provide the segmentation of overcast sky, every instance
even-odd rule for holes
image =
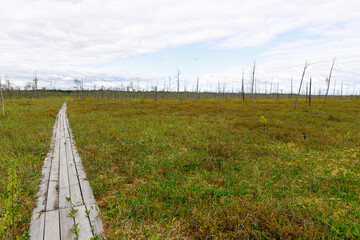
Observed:
[[[333,81],[339,91],[342,82],[346,90],[353,91],[354,87],[360,88],[360,0],[354,0],[291,0],[256,1],[226,0],[151,0],[145,1],[127,0],[0,0],[0,47],[1,51],[0,68],[0,75],[3,81],[6,74],[15,85],[22,87],[31,80],[36,70],[38,74],[40,87],[55,88],[72,88],[74,78],[83,79],[87,88],[102,87],[121,87],[133,82],[135,86],[149,87],[157,85],[160,89],[169,87],[169,81],[175,91],[175,76],[178,68],[180,70],[181,88],[193,89],[198,76],[202,90],[216,89],[219,83],[229,90],[237,91],[241,86],[241,75],[244,68],[245,81],[249,83],[251,67],[256,60],[256,78],[261,88],[270,87],[270,81],[280,84],[280,89],[289,89],[291,76],[297,86],[306,60],[310,62],[306,79],[313,77],[315,89],[325,88],[325,79],[330,70],[332,59],[336,57]]]

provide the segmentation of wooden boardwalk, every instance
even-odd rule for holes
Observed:
[[[77,239],[102,239],[103,235],[103,224],[98,207],[89,183],[87,179],[74,143],[74,139],[69,124],[66,113],[66,103],[64,103],[58,114],[54,127],[51,148],[45,159],[42,174],[36,207],[33,211],[29,233],[30,239],[37,240]]]

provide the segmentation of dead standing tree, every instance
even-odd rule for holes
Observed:
[[[254,63],[252,74],[252,80],[251,95],[251,105],[253,105],[253,93],[254,89],[255,77],[255,60]]]
[[[292,99],[293,93],[293,79],[291,75],[291,92],[290,99]]]
[[[37,98],[38,96],[38,90],[37,92],[38,88],[38,81],[37,72],[35,72],[33,77],[33,81],[34,85],[33,83],[34,97]]]
[[[304,77],[306,70],[306,68],[311,64],[306,63],[308,62],[306,61],[303,71],[303,72],[299,88],[296,100],[295,107],[294,106],[295,110],[297,108],[298,98],[299,98],[302,85]]]
[[[2,112],[3,116],[5,116],[4,102],[3,95],[3,89],[1,81],[1,77],[0,80],[0,90],[1,98]]]
[[[327,87],[327,89],[324,102],[323,104],[325,105],[326,103],[327,98],[330,86],[330,82],[331,78],[334,65],[335,61],[335,57],[334,57],[330,71],[329,77],[326,79]]]
[[[244,70],[243,68],[242,75],[242,98],[244,102],[245,100],[244,85]]]
[[[310,78],[309,93],[309,106],[311,106],[311,102],[312,88],[312,78]]]
[[[196,93],[196,100],[197,102],[200,96],[199,91],[199,77],[197,78]]]

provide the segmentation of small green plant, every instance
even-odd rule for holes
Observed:
[[[90,208],[89,210],[85,210],[86,216],[89,217],[90,212]]]
[[[263,116],[261,116],[259,120],[259,123],[264,126],[266,125],[267,121],[265,117]]]
[[[75,217],[77,212],[78,212],[78,210],[73,208],[72,207],[68,216],[71,217]]]
[[[99,238],[100,237],[96,234],[95,233],[94,237],[90,238],[92,240],[98,240]]]
[[[66,201],[69,202],[71,201],[71,197],[66,197]]]
[[[259,123],[262,128],[263,128],[263,132],[265,132],[265,129],[267,122],[266,118],[263,116],[261,116],[259,120]]]
[[[75,234],[75,239],[78,239],[79,237],[79,228],[78,227],[79,223],[75,223],[77,224],[73,224],[73,230]]]

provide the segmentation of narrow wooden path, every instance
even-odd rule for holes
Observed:
[[[58,114],[54,127],[51,148],[45,159],[42,174],[36,207],[33,211],[29,233],[30,239],[37,240],[77,239],[101,239],[103,235],[103,224],[98,207],[89,183],[87,179],[74,143],[74,139],[71,131],[66,113],[66,103],[64,103]]]

